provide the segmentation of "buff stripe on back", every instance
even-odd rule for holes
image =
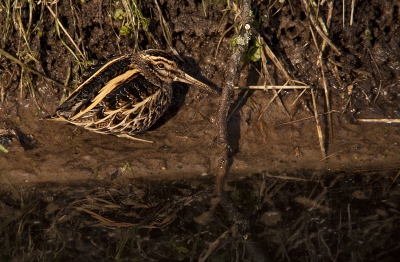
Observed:
[[[75,120],[82,116],[84,114],[88,112],[101,102],[104,98],[105,97],[117,88],[121,87],[121,83],[125,82],[125,80],[134,78],[134,75],[139,73],[139,69],[131,69],[133,70],[129,70],[122,74],[112,79],[101,89],[96,97],[91,101],[92,103],[86,108],[82,111],[71,118],[71,120]]]
[[[116,63],[120,61],[129,57],[128,55],[126,55],[110,60],[98,70],[91,76],[87,79],[72,92],[67,99],[71,97],[89,83],[91,80],[99,75],[109,68],[111,65]]]

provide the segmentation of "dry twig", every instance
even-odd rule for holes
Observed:
[[[227,79],[223,89],[219,105],[218,116],[218,123],[219,131],[217,140],[219,156],[218,161],[218,167],[216,179],[216,183],[217,191],[220,197],[220,203],[228,214],[233,220],[238,227],[239,234],[246,235],[249,224],[233,203],[232,199],[229,197],[225,190],[225,180],[228,173],[229,165],[229,146],[227,132],[227,121],[229,106],[229,101],[234,89],[234,80],[237,73],[238,65],[242,56],[246,50],[248,45],[248,41],[244,41],[244,43],[236,45],[231,57],[231,66],[227,72],[225,79]],[[251,20],[251,13],[250,0],[244,0],[240,15],[241,30],[239,35],[242,39],[246,39],[245,35],[249,35],[251,31],[249,27]],[[262,254],[258,249],[253,246],[249,239],[247,239],[246,245],[251,252],[252,257],[260,261],[266,261]]]
[[[43,78],[53,83],[58,87],[71,91],[74,90],[61,84],[37,71],[29,67],[19,60],[4,50],[2,49],[0,49],[0,55],[2,55],[9,59],[15,63],[19,65],[25,70],[26,70]]]
[[[318,114],[317,110],[316,101],[314,93],[314,90],[311,90],[313,105],[314,114],[316,122],[317,131],[320,145],[321,152],[324,158],[325,156],[326,158],[326,153],[324,141],[324,138],[322,130],[320,123]]]
[[[336,53],[337,55],[341,56],[341,53],[327,36],[323,31],[316,21],[316,20],[312,14],[311,13],[310,8],[308,4],[307,0],[302,0],[303,5],[305,9],[305,11],[310,20],[311,23],[318,33],[326,42]]]
[[[259,90],[276,90],[283,89],[287,90],[298,89],[308,89],[311,87],[307,85],[303,86],[281,86],[273,85],[269,85],[267,86],[235,86],[234,89],[242,89]]]
[[[50,5],[46,5],[46,6],[53,17],[56,21],[58,25],[63,31],[72,44],[75,48],[76,50],[82,58],[85,58],[85,56],[77,45],[68,32],[64,27],[58,18],[56,13],[51,9]]]
[[[357,122],[370,123],[382,123],[391,124],[393,123],[398,124],[400,123],[400,119],[395,119],[384,118],[380,119],[357,119],[356,118]]]
[[[159,15],[160,22],[162,26],[162,31],[165,39],[169,48],[171,49],[175,56],[177,56],[182,62],[182,60],[179,55],[179,54],[173,46],[172,47],[171,33],[167,23],[164,18],[162,14],[161,8],[160,8],[157,0],[154,0],[156,6],[158,11]]]
[[[331,110],[329,94],[327,83],[324,72],[324,69],[322,61],[322,52],[319,51],[318,44],[312,29],[310,25],[310,30],[315,46],[316,47],[319,54],[317,58],[317,66],[319,66],[321,70],[321,73],[324,90],[326,107],[328,112],[332,111]],[[329,135],[329,139],[332,140],[333,136],[333,128],[331,112],[327,114],[328,123]]]

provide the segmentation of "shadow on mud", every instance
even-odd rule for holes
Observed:
[[[86,187],[81,184],[67,186],[48,183],[24,190],[12,190],[0,196],[0,261],[64,261],[74,259],[78,261],[211,261],[249,260],[252,256],[246,248],[246,240],[248,235],[271,261],[395,261],[400,246],[398,239],[400,216],[398,209],[400,190],[397,171],[378,172],[324,173],[302,171],[292,177],[279,174],[263,173],[228,182],[227,190],[235,204],[250,221],[245,235],[239,235],[234,223],[224,211],[214,190],[213,178],[198,180],[160,181],[129,180],[125,183]]]

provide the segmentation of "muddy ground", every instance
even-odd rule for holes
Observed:
[[[291,78],[311,86],[316,92],[316,106],[323,135],[324,154],[317,133],[312,96],[309,89],[296,100],[301,91],[285,90],[275,100],[273,91],[235,91],[228,126],[232,157],[229,173],[231,181],[228,190],[236,205],[254,222],[247,231],[269,259],[298,261],[311,260],[368,260],[393,261],[400,245],[393,239],[399,231],[398,199],[399,195],[398,176],[400,169],[400,127],[394,121],[400,118],[400,5],[395,1],[360,1],[355,2],[353,21],[350,27],[351,3],[346,1],[344,20],[341,1],[333,2],[329,38],[340,54],[327,45],[322,54],[323,74],[317,62],[322,39],[311,24],[307,10],[299,1],[260,3],[253,1],[254,27],[284,66]],[[31,251],[17,252],[2,251],[4,257],[26,260],[57,254],[63,258],[93,261],[100,257],[115,261],[120,259],[191,260],[205,258],[211,261],[224,261],[228,258],[252,259],[243,239],[234,241],[229,238],[230,221],[226,219],[212,190],[218,155],[216,144],[218,96],[203,93],[184,84],[174,84],[174,101],[166,114],[148,131],[137,136],[155,143],[144,143],[93,133],[72,125],[44,120],[66,96],[66,91],[34,74],[29,75],[33,90],[20,82],[27,77],[18,65],[1,56],[0,84],[4,97],[0,104],[0,128],[3,133],[1,143],[8,153],[0,152],[1,198],[0,204],[3,221],[0,227],[2,237],[17,231],[25,237],[19,244]],[[182,57],[181,68],[189,74],[216,88],[223,88],[228,67],[235,30],[225,31],[234,24],[234,11],[224,15],[226,3],[215,1],[168,1],[158,1],[171,33],[171,44]],[[71,8],[69,1],[59,1],[56,8],[61,22],[90,62],[95,63],[104,57],[152,48],[170,50],[163,32],[159,14],[153,1],[144,1],[138,4],[144,17],[149,18],[148,31],[141,29],[136,37],[119,33],[124,23],[111,17],[123,3],[100,1],[80,1]],[[73,88],[77,86],[81,72],[76,60],[60,40],[53,16],[38,4],[34,8],[31,22],[28,3],[17,9],[23,22],[32,24],[29,43],[34,60],[25,52],[27,44],[16,28],[0,25],[1,34],[9,33],[7,39],[2,38],[1,48],[50,78]],[[259,85],[285,85],[286,79],[274,63],[268,58],[269,80],[262,76],[261,62],[241,62],[237,79],[238,86]],[[132,212],[131,205],[126,203],[127,198],[136,198],[157,211]],[[42,248],[31,247],[32,227],[37,232],[45,231]],[[329,128],[323,76],[326,80],[333,125]],[[317,13],[324,19],[329,16],[328,3],[323,3]],[[141,224],[138,230],[126,229],[119,223]],[[169,213],[165,226],[154,214]],[[71,234],[63,235],[68,225],[81,227]],[[365,123],[359,119],[390,119],[379,123]],[[0,21],[6,21],[7,15],[4,5],[0,13]],[[60,36],[70,48],[74,48],[64,32]],[[172,206],[168,211],[157,209],[159,205]],[[101,207],[106,201],[119,207]],[[100,221],[104,223],[102,227],[91,227]],[[313,34],[319,44],[317,49],[314,43]],[[112,220],[114,224],[107,224],[105,218]],[[130,250],[123,241],[131,242]],[[136,221],[132,216],[142,217]]]

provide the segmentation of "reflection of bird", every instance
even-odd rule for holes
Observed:
[[[49,119],[65,121],[99,133],[114,134],[118,136],[136,139],[131,136],[149,128],[162,116],[170,104],[172,97],[172,82],[176,81],[191,84],[211,92],[215,92],[210,87],[179,70],[171,55],[161,50],[150,49],[130,55],[116,56],[95,67],[85,78],[82,83],[55,112]]]
[[[169,185],[157,186],[153,189],[147,188],[143,185],[139,183],[135,184],[131,184],[120,190],[100,187],[86,194],[85,199],[80,199],[70,204],[71,207],[91,215],[100,222],[100,225],[121,228],[125,227],[150,228],[162,228],[167,226],[173,222],[177,217],[179,212],[193,202],[207,202],[208,195],[213,192],[212,188],[206,188],[200,191],[198,187],[188,187],[188,184],[180,181],[176,181]],[[192,206],[195,210],[197,205]],[[62,211],[59,215],[64,215]],[[194,215],[190,211],[189,214]]]

